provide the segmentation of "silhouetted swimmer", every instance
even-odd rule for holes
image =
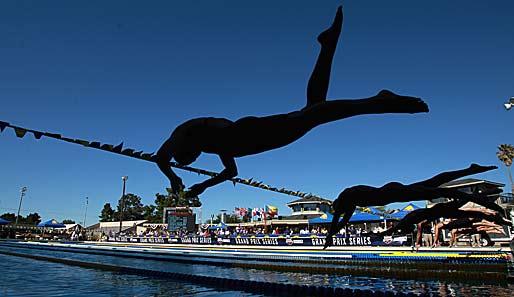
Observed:
[[[347,224],[357,206],[363,207],[381,205],[397,202],[404,202],[424,200],[429,200],[444,197],[471,201],[486,207],[502,213],[505,210],[498,205],[489,201],[485,195],[481,194],[470,194],[459,191],[455,189],[443,188],[439,188],[439,186],[450,181],[469,175],[485,172],[498,168],[495,166],[482,166],[475,164],[471,164],[468,168],[460,170],[445,172],[423,181],[407,185],[396,182],[389,183],[379,188],[361,185],[348,188],[343,191],[333,203],[334,216],[329,233],[326,239],[325,248],[332,244],[332,236]],[[344,215],[341,221],[339,223],[340,215]]]
[[[182,181],[171,169],[169,164],[172,158],[181,165],[188,165],[195,161],[202,153],[217,154],[220,158],[222,163],[225,168],[217,175],[203,182],[191,186],[186,196],[195,196],[202,193],[205,189],[237,176],[237,166],[234,158],[261,153],[288,145],[299,139],[312,129],[320,125],[334,121],[359,115],[370,114],[399,113],[413,113],[428,112],[428,106],[419,98],[398,95],[386,90],[381,91],[375,96],[364,99],[326,101],[332,61],[343,22],[342,8],[340,6],[332,25],[318,36],[321,48],[317,61],[308,83],[307,90],[307,103],[305,107],[297,111],[264,117],[247,117],[234,121],[223,118],[204,117],[190,120],[178,126],[160,148],[156,154],[156,162],[160,169],[170,180],[172,191],[177,194],[184,188]]]
[[[440,218],[449,218],[454,219],[471,218],[493,222],[499,225],[503,225],[512,226],[512,222],[495,213],[494,214],[486,211],[476,209],[472,210],[464,210],[459,208],[466,204],[467,200],[454,200],[454,201],[443,203],[439,203],[430,208],[418,209],[413,211],[408,214],[395,226],[378,234],[385,236],[393,233],[398,230],[402,230],[402,232],[411,232],[414,225],[424,220],[433,221]],[[495,189],[498,191],[491,191],[488,193],[495,194],[500,193],[501,189]],[[485,193],[480,193],[484,195],[484,201],[488,200]]]
[[[449,230],[455,230],[454,234],[458,231],[469,230],[476,230],[480,229],[482,231],[490,231],[501,226],[497,225],[497,224],[474,218],[464,217],[466,218],[452,219],[438,223],[434,229],[435,236],[434,234],[435,239],[433,247],[439,247],[440,245],[439,238],[440,230],[444,229]],[[451,244],[452,244],[454,240],[451,240]]]
[[[473,223],[471,227],[454,229],[451,229],[450,234],[451,236],[449,244],[450,247],[457,246],[457,239],[464,236],[469,235],[479,234],[483,238],[489,238],[488,242],[490,241],[490,237],[489,237],[488,233],[493,233],[506,235],[505,231],[501,226],[483,221],[479,222]]]

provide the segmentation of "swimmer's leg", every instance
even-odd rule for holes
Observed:
[[[482,166],[475,164],[471,164],[468,168],[460,170],[444,172],[426,180],[412,184],[413,185],[420,185],[428,187],[437,187],[443,184],[454,180],[460,178],[470,175],[481,173],[491,170],[496,169],[498,166]]]
[[[319,125],[330,122],[354,116],[368,114],[403,113],[413,113],[428,112],[428,107],[425,102],[418,98],[398,95],[386,90],[383,90],[373,97],[364,99],[344,100],[331,100],[309,106],[305,108],[300,112],[306,125],[311,129]]]
[[[343,20],[342,7],[340,6],[337,11],[335,18],[331,26],[318,36],[318,40],[321,45],[321,49],[316,62],[315,66],[308,83],[307,90],[307,103],[306,107],[326,100],[330,77],[332,63],[341,29]]]
[[[501,206],[489,200],[487,196],[483,194],[470,194],[454,189],[442,188],[438,188],[433,190],[435,194],[436,192],[441,197],[457,199],[460,199],[478,204],[490,209],[498,212],[505,217],[505,209]],[[500,193],[502,191],[498,188],[496,193]]]

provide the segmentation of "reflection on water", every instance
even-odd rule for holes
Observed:
[[[224,292],[213,289],[186,283],[174,282],[165,279],[151,278],[142,276],[121,274],[100,270],[89,269],[61,264],[3,255],[0,254],[0,269],[3,275],[0,279],[0,296],[32,296],[36,297],[59,296],[135,296],[182,296],[186,295],[205,296],[252,296],[243,292]]]
[[[186,295],[205,296],[252,296],[252,294],[239,291],[221,291],[217,289],[165,279],[115,273],[107,271],[90,269],[5,255],[0,254],[0,296],[112,296],[182,296]],[[323,286],[342,287],[357,289],[386,290],[405,293],[410,292],[417,294],[426,293],[437,296],[513,296],[514,285],[478,285],[433,281],[401,280],[390,278],[341,276],[337,275],[279,272],[195,264],[183,264],[167,261],[148,260],[98,255],[82,254],[43,250],[10,248],[0,245],[0,250],[7,250],[18,253],[35,254],[59,258],[164,271],[247,280]]]

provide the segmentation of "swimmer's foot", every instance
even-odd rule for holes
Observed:
[[[476,173],[480,173],[496,169],[499,167],[495,166],[482,166],[474,163],[469,166],[469,170],[471,170]]]
[[[332,24],[328,29],[319,34],[317,39],[319,43],[323,46],[327,46],[335,48],[336,45],[340,34],[343,20],[342,7],[340,6],[339,5],[336,15]]]
[[[386,90],[381,90],[377,95],[372,98],[378,104],[380,104],[379,109],[384,113],[388,112],[393,113],[413,113],[428,112],[429,110],[428,106],[422,99],[414,97],[398,95],[390,91]]]

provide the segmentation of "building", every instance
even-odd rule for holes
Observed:
[[[479,193],[481,192],[504,187],[506,185],[499,183],[493,182],[485,180],[470,178],[459,180],[449,182],[441,185],[440,187],[445,188],[452,188],[467,193]],[[442,202],[446,202],[450,200],[449,198],[439,198],[427,201],[427,207],[429,208],[433,206],[434,204]],[[491,199],[496,198],[496,203],[497,203],[503,206],[499,194],[493,194],[495,195],[490,195]],[[463,206],[463,208],[476,207],[481,207],[471,202]]]
[[[96,235],[102,232],[105,234],[115,234],[119,232],[120,228],[120,221],[114,222],[100,222],[91,226],[87,227],[87,231],[92,232]],[[122,229],[121,227],[122,232],[129,232],[131,231],[136,232],[137,226],[142,225],[148,220],[137,220],[135,221],[122,221]]]

